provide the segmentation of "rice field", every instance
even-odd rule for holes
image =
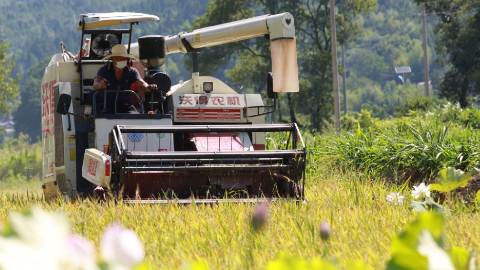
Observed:
[[[64,212],[68,216],[74,231],[85,236],[98,246],[102,233],[109,224],[118,222],[135,231],[143,242],[146,253],[145,263],[152,269],[191,269],[192,265],[200,263],[211,269],[265,269],[269,262],[282,254],[286,254],[307,260],[318,258],[336,262],[342,269],[347,269],[347,264],[352,261],[361,261],[375,269],[383,269],[390,258],[390,242],[405,226],[416,218],[417,214],[410,209],[410,187],[392,186],[378,180],[366,178],[352,171],[342,172],[327,166],[312,165],[317,173],[308,179],[306,193],[309,202],[301,204],[279,202],[269,204],[266,224],[260,230],[252,230],[251,219],[256,205],[231,203],[207,205],[151,205],[101,204],[90,201],[44,203],[38,189],[27,194],[16,191],[4,191],[0,196],[0,223],[6,223],[11,211],[20,211],[32,205],[38,205],[47,210]],[[451,201],[446,206],[453,210],[446,220],[445,238],[447,247],[456,246],[473,251],[480,251],[480,218],[478,212],[466,207],[460,207]],[[399,192],[406,197],[402,205],[389,204],[385,198],[390,192]],[[332,228],[332,234],[326,242],[320,238],[319,227],[322,221],[327,221]]]

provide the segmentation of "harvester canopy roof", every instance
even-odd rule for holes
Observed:
[[[85,22],[85,30],[100,28],[119,25],[138,22],[147,21],[155,21],[159,20],[159,17],[152,15],[140,13],[124,12],[115,12],[111,13],[89,13],[80,15],[85,19],[98,18],[98,21]],[[78,30],[82,30],[82,24],[76,29]]]

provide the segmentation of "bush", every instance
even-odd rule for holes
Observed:
[[[413,111],[414,112],[427,112],[436,109],[439,105],[448,103],[446,101],[437,98],[425,97],[419,97],[412,99],[407,99],[405,104],[400,105],[394,107],[394,112],[395,116],[399,117],[411,115]]]
[[[468,108],[470,109],[463,110],[460,116],[460,119],[466,128],[467,125],[470,128],[476,129],[480,129],[480,111],[476,108]]]
[[[42,169],[41,144],[40,143],[34,144],[30,144],[29,136],[21,134],[17,139],[11,140],[4,143],[0,146],[0,181],[15,181],[23,178],[24,179],[29,180],[34,179],[41,180],[40,177]]]
[[[347,115],[343,116],[341,120],[342,129],[345,130],[349,131],[356,130],[359,124],[363,130],[374,129],[375,129],[379,120],[379,119],[372,117],[372,113],[371,111],[362,109],[360,113],[354,113]]]

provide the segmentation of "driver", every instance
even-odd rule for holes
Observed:
[[[111,60],[98,70],[97,75],[94,80],[93,89],[98,90],[104,89],[111,90],[130,90],[131,83],[135,83],[141,91],[146,92],[157,89],[157,84],[147,84],[140,76],[136,68],[127,65],[129,59],[136,59],[134,56],[127,53],[127,49],[122,44],[117,44],[112,49],[112,54],[102,59],[105,60]],[[116,97],[117,93],[112,92],[107,94],[106,108],[103,108],[103,94],[97,94],[102,96],[97,100],[101,100],[101,111],[105,113],[115,113],[115,99],[117,99],[117,113],[123,113],[138,114],[138,112],[133,104],[133,102],[130,93],[118,93],[118,97]]]

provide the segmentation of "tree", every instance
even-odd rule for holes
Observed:
[[[439,36],[436,49],[440,54],[446,57],[447,61],[451,68],[445,75],[440,83],[439,95],[459,103],[463,108],[470,104],[470,96],[480,93],[480,47],[478,46],[480,33],[480,6],[477,0],[462,0],[426,2],[423,0],[416,0],[417,4],[425,4],[428,13],[432,13],[437,14],[440,22],[435,29],[435,33]]]
[[[216,24],[214,20],[226,22],[234,18],[249,18],[253,10],[263,14],[274,14],[282,12],[291,12],[295,19],[300,82],[300,94],[288,95],[279,101],[280,107],[287,105],[289,109],[290,120],[295,121],[295,112],[307,115],[312,128],[319,130],[323,128],[325,121],[330,121],[333,110],[332,83],[331,76],[332,69],[331,58],[329,8],[328,0],[313,1],[309,0],[280,1],[264,0],[233,0],[223,1],[217,0],[210,3],[206,14],[195,21],[194,26],[204,27]],[[265,93],[266,85],[266,73],[271,70],[269,45],[268,40],[260,38],[235,44],[228,44],[229,51],[223,54],[219,54],[217,47],[201,54],[203,58],[212,57],[206,54],[216,54],[223,57],[221,63],[208,64],[210,69],[214,69],[225,63],[227,59],[237,58],[237,65],[226,73],[232,85],[242,85],[250,91]],[[337,15],[338,29],[338,35],[340,44],[351,41],[357,36],[359,29],[354,18],[359,14],[368,14],[375,6],[375,1],[369,0],[338,0],[336,4],[339,10]],[[234,4],[239,8],[231,9]]]
[[[20,133],[26,134],[35,142],[40,139],[41,133],[41,94],[40,87],[45,68],[48,64],[51,58],[45,58],[36,65],[30,68],[27,73],[28,80],[20,87],[20,104],[13,114],[15,123],[15,134],[16,138]]]
[[[12,78],[11,75],[12,70],[15,66],[15,61],[10,59],[8,55],[9,46],[2,40],[0,40],[0,112],[5,114],[10,112],[14,105],[15,105],[19,87],[18,86],[18,75],[16,78]]]

